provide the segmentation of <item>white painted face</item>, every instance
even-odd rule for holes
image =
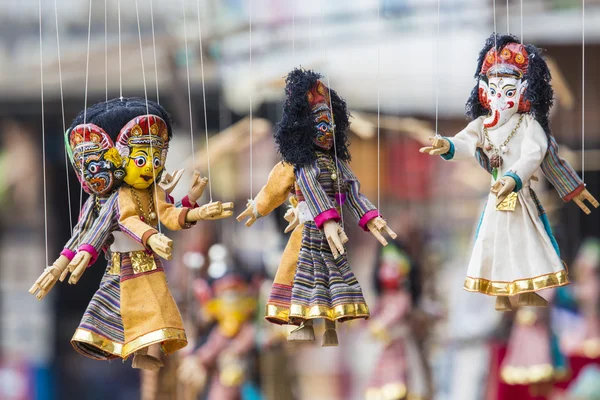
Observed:
[[[499,77],[490,76],[487,85],[484,80],[480,80],[480,86],[487,95],[486,99],[492,114],[484,119],[484,126],[489,129],[495,129],[501,126],[509,120],[518,111],[519,105],[519,101],[527,86],[527,82],[515,77]]]

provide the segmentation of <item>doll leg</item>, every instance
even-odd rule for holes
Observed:
[[[299,327],[295,329],[288,335],[287,340],[290,341],[314,341],[315,337],[313,325],[313,320],[305,320]]]
[[[157,371],[164,366],[163,362],[157,358],[153,356],[147,354],[148,348],[146,347],[135,352],[132,362],[132,367],[137,369],[141,369],[153,371]]]
[[[518,302],[519,306],[525,306],[544,307],[548,307],[548,302],[543,298],[533,291],[528,293],[523,293],[519,294],[518,298]]]
[[[330,320],[325,318],[325,331],[323,337],[322,343],[322,347],[338,346],[338,339],[336,330],[335,321]]]
[[[498,311],[512,311],[513,309],[510,300],[508,296],[497,296],[496,298],[495,309]]]

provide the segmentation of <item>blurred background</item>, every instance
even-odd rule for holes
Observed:
[[[462,291],[474,231],[489,187],[489,176],[474,161],[450,164],[417,151],[436,130],[436,86],[439,90],[439,132],[450,137],[467,124],[463,107],[474,84],[476,57],[491,32],[510,32],[547,51],[556,96],[551,127],[561,147],[561,154],[582,174],[582,6],[577,0],[440,0],[440,36],[437,32],[437,0],[136,0],[112,0],[44,0],[39,11],[37,0],[2,0],[0,8],[0,399],[206,399],[412,399],[485,400],[522,399],[599,399],[600,389],[600,337],[582,333],[599,331],[600,209],[586,215],[573,203],[564,203],[539,172],[536,189],[548,213],[574,284],[555,294],[550,309],[501,313],[494,311],[494,298]],[[375,316],[387,306],[377,274],[384,262],[399,262],[405,272],[397,291],[410,294],[411,310],[388,321],[390,335],[379,335],[368,320],[339,325],[340,347],[286,344],[287,327],[271,326],[262,319],[264,303],[285,244],[285,205],[248,228],[232,219],[202,223],[187,232],[167,234],[175,241],[173,260],[166,265],[170,287],[184,317],[190,341],[189,347],[167,358],[160,373],[141,373],[125,363],[88,360],[71,349],[70,339],[104,272],[104,259],[89,268],[76,286],[59,283],[42,302],[26,292],[44,268],[59,255],[85,198],[64,154],[63,129],[86,104],[122,96],[140,96],[159,101],[174,117],[175,136],[167,162],[167,170],[187,169],[174,193],[177,199],[186,194],[193,168],[208,174],[207,138],[214,200],[235,201],[237,215],[266,181],[270,169],[279,161],[270,133],[280,117],[285,74],[297,65],[317,70],[346,101],[354,116],[351,129],[352,168],[361,180],[364,193],[375,203],[399,236],[395,258],[381,253],[378,242],[346,218],[349,260]],[[214,283],[233,273],[246,282],[239,296],[251,300],[243,320],[251,333],[232,362],[229,354],[212,353],[208,382],[196,396],[177,381],[177,368],[182,358],[198,356],[218,321],[206,306],[220,297]],[[600,198],[600,121],[598,92],[600,52],[600,0],[585,3],[585,181],[590,192]],[[511,369],[506,354],[514,340],[535,343],[527,360],[544,353],[554,360],[561,355],[566,362],[535,365],[533,370]],[[42,138],[41,78],[43,74],[44,142]],[[404,371],[398,381],[383,379],[394,371]],[[40,20],[44,59],[40,64]],[[232,389],[215,395],[215,385]]]

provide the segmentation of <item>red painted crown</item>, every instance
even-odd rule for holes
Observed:
[[[79,124],[69,132],[69,143],[73,156],[73,161],[78,165],[81,158],[85,156],[86,153],[95,153],[112,148],[113,147],[113,143],[109,135],[101,128],[93,124]]]
[[[521,78],[526,74],[528,67],[528,53],[524,45],[516,43],[510,43],[503,47],[499,54],[497,53],[496,48],[490,49],[486,55],[483,65],[480,72],[481,75],[514,76]]]
[[[153,147],[162,150],[163,163],[166,157],[166,152],[168,148],[169,140],[168,129],[165,121],[161,118],[155,115],[144,115],[136,117],[127,123],[121,130],[117,138],[115,146],[123,158],[129,157],[130,148],[136,146]]]
[[[319,80],[307,93],[307,99],[311,108],[318,104],[325,104],[330,105],[329,89]]]

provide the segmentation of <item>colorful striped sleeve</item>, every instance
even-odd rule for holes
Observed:
[[[329,198],[318,180],[319,173],[316,161],[312,164],[296,168],[295,173],[296,181],[301,192],[318,228],[322,228],[323,224],[327,221],[332,219],[338,222],[341,218],[331,199]]]
[[[367,230],[366,226],[371,219],[376,218],[379,214],[376,208],[360,191],[360,182],[347,163],[339,160],[339,166],[344,180],[349,185],[347,193],[346,208],[363,229]]]
[[[548,149],[545,157],[541,165],[542,171],[547,179],[557,191],[562,199],[568,202],[584,190],[584,183],[570,164],[559,155],[559,147],[553,135],[548,135]]]
[[[81,242],[82,236],[84,236],[94,221],[94,195],[90,195],[81,209],[77,223],[73,229],[72,235],[68,242],[64,246],[64,253],[74,254]]]
[[[116,212],[118,197],[118,191],[115,191],[109,198],[102,207],[100,213],[92,225],[82,239],[79,249],[85,251],[92,253],[95,251],[95,257],[100,254],[105,243],[108,239],[111,233],[117,228],[116,217]]]

